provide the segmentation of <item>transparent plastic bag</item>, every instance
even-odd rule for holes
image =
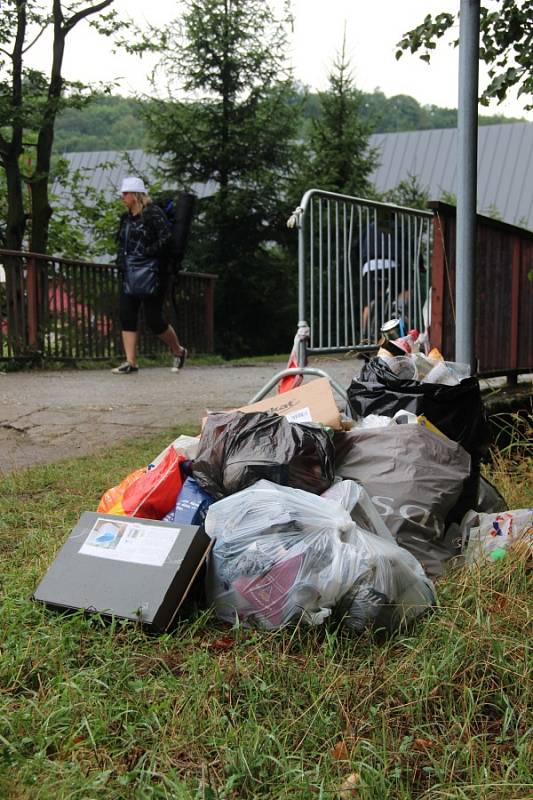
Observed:
[[[416,380],[418,376],[416,364],[412,355],[406,355],[404,356],[395,356],[387,360],[386,363],[392,373],[398,378],[402,380]]]
[[[432,369],[436,366],[438,362],[422,353],[414,353],[411,357],[414,363],[416,370],[416,379],[423,382]]]
[[[433,588],[416,559],[389,539],[364,530],[353,521],[348,512],[339,502],[262,480],[252,486],[211,505],[204,526],[209,536],[216,539],[208,564],[207,595],[220,619],[233,623],[236,618],[271,630],[301,619],[309,624],[320,624],[336,610],[350,629],[359,630],[375,622],[392,629],[429,606],[434,600]]]
[[[394,542],[394,538],[362,485],[352,480],[336,479],[333,485],[320,496],[324,499],[339,502],[345,510],[349,512],[353,521],[364,530],[380,536],[383,540]]]
[[[471,511],[466,514],[461,524],[465,560],[468,564],[488,558],[495,551],[505,550],[512,544],[521,539],[533,546],[533,508],[523,508],[490,514]]]
[[[382,628],[391,632],[408,624],[435,603],[436,596],[433,584],[415,558],[392,541],[373,536],[370,542],[365,542],[372,547],[372,556],[370,570],[360,574],[349,590],[343,597],[335,610],[336,617],[342,618],[347,629],[359,632],[368,627]],[[354,545],[360,549],[360,541],[355,541]],[[347,539],[351,541],[352,533]]]
[[[471,371],[469,365],[457,362],[441,361],[437,361],[432,369],[423,377],[421,382],[431,384],[436,384],[450,386],[456,386],[460,384],[462,380],[470,377]]]

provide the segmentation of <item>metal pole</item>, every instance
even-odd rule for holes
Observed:
[[[458,119],[458,158],[456,253],[456,346],[455,357],[457,361],[471,365],[473,373],[476,369],[474,352],[475,311],[474,298],[477,186],[477,120],[480,0],[460,0],[459,82]]]
[[[307,323],[305,318],[305,232],[304,206],[300,211],[298,218],[298,301],[298,331],[308,330]],[[298,367],[305,367],[307,363],[307,338],[301,337],[298,342]],[[311,242],[310,248],[313,247]]]

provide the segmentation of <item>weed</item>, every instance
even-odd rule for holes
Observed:
[[[521,457],[522,455],[533,456],[533,412],[504,412],[491,415],[490,419],[494,434],[494,443],[499,456]]]

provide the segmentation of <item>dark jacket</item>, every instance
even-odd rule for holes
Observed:
[[[395,231],[394,221],[378,226],[377,235],[375,224],[371,221],[368,228],[364,225],[361,240],[361,255],[363,263],[376,259],[389,259],[397,264],[405,266],[416,258],[416,243],[413,237],[409,237],[407,229],[402,233],[400,225]],[[420,252],[418,259],[418,267],[420,271],[425,271],[423,258]]]
[[[117,264],[122,270],[124,266],[124,257],[126,253],[143,255],[149,258],[156,257],[159,261],[161,270],[166,269],[169,256],[169,249],[172,237],[171,229],[162,210],[151,202],[144,209],[141,215],[133,216],[129,211],[124,213],[121,217],[117,234]]]

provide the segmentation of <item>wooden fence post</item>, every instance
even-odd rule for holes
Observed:
[[[438,348],[442,353],[443,347],[443,324],[445,280],[445,254],[444,249],[446,217],[440,215],[436,208],[433,219],[433,244],[431,274],[432,278],[431,295],[431,313],[430,342],[432,346]]]
[[[35,347],[38,341],[38,292],[37,267],[33,256],[29,256],[26,262],[27,309],[28,346]]]

